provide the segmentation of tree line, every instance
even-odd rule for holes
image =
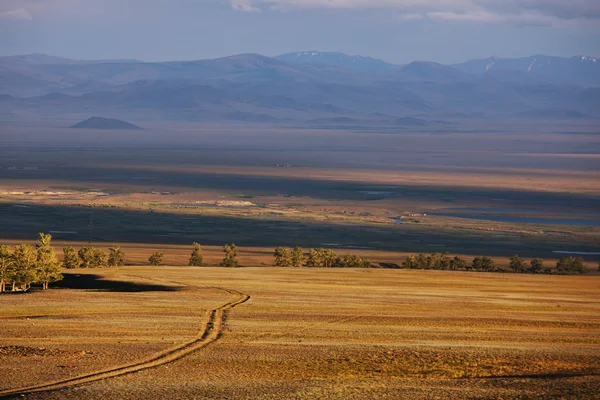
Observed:
[[[49,283],[58,281],[62,279],[61,266],[51,245],[51,235],[40,232],[36,245],[23,244],[17,245],[12,251],[8,246],[0,245],[0,292],[6,291],[9,285],[11,291],[25,291],[29,290],[32,284],[40,284],[44,290],[48,289]]]
[[[494,261],[488,256],[480,256],[474,257],[470,264],[463,258],[459,256],[452,257],[447,251],[443,253],[434,253],[427,255],[421,253],[417,255],[410,255],[401,263],[402,268],[413,269],[427,269],[440,270],[494,272],[506,272],[505,270],[495,265]],[[515,273],[526,273],[537,274],[541,273],[550,274],[554,273],[563,275],[578,274],[586,273],[586,267],[583,258],[570,256],[559,259],[555,267],[555,272],[550,268],[544,266],[544,261],[540,258],[534,258],[529,261],[525,260],[518,255],[513,255],[509,261],[509,270]],[[598,269],[600,272],[600,263]]]
[[[331,249],[318,248],[310,249],[306,257],[301,248],[297,247],[293,248],[283,247],[279,247],[274,250],[275,265],[279,267],[302,267],[327,268],[367,268],[372,266],[371,262],[367,259],[352,254],[341,256]]]
[[[108,251],[91,246],[86,246],[77,250],[70,245],[63,248],[63,263],[59,262],[51,245],[52,236],[48,234],[39,233],[37,242],[34,246],[27,244],[18,245],[12,251],[8,246],[0,245],[0,292],[5,292],[9,286],[11,291],[26,291],[34,284],[41,284],[43,289],[47,289],[50,283],[62,280],[61,267],[68,269],[79,268],[116,267],[125,265],[125,252],[118,246],[109,247]],[[369,260],[353,254],[340,256],[333,249],[314,248],[305,253],[301,247],[276,247],[273,254],[275,266],[282,267],[343,268],[368,268],[373,266]],[[460,256],[452,256],[447,252],[441,253],[410,255],[397,267],[409,269],[422,269],[463,271],[506,272],[495,264],[493,259],[487,256],[475,256],[470,263]],[[525,260],[518,255],[513,255],[509,262],[509,270],[515,273],[580,274],[587,271],[584,261],[581,257],[570,256],[559,259],[554,270],[545,266],[542,258],[534,258],[529,261]],[[219,265],[223,267],[239,267],[239,253],[236,244],[225,244],[223,248],[224,257]],[[203,266],[204,260],[201,245],[195,241],[188,262],[188,266]],[[164,256],[162,252],[154,252],[148,259],[149,265],[162,266]],[[600,271],[600,262],[597,270]]]

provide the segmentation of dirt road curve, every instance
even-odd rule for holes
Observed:
[[[197,336],[190,341],[173,348],[154,354],[148,357],[132,363],[71,378],[36,385],[5,390],[0,392],[0,398],[8,398],[22,394],[58,390],[78,385],[123,375],[158,366],[177,360],[217,340],[222,330],[225,315],[228,310],[249,300],[249,296],[233,290],[221,288],[216,288],[236,296],[233,300],[206,312],[203,317],[200,331]]]

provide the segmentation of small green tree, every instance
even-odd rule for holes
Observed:
[[[107,263],[108,266],[113,267],[123,266],[124,264],[125,254],[123,250],[118,246],[114,246],[110,248],[109,249],[109,253]]]
[[[560,259],[557,263],[556,267],[558,274],[580,274],[585,272],[585,267],[583,258],[579,257],[574,257],[564,257]]]
[[[287,247],[277,247],[274,251],[275,265],[278,267],[288,267],[292,266],[293,262],[292,257],[292,250]]]
[[[449,270],[451,266],[451,262],[452,260],[448,251],[444,251],[439,258],[434,266],[434,269],[445,270]]]
[[[368,268],[371,266],[371,262],[368,259],[362,258],[356,255],[345,255],[341,260],[341,264],[343,267],[350,268]]]
[[[524,273],[527,269],[528,268],[527,264],[524,260],[523,261],[519,255],[515,255],[510,258],[509,268],[514,272],[517,273]]]
[[[55,282],[63,279],[61,271],[61,266],[55,254],[54,250],[51,246],[51,235],[42,233],[38,233],[38,241],[36,245],[37,260],[36,261],[36,280],[42,283],[43,290],[47,290],[50,282]]]
[[[201,247],[199,243],[195,242],[193,244],[193,250],[191,254],[189,259],[188,266],[195,266],[199,267],[203,265],[203,256]]]
[[[31,283],[35,282],[37,278],[36,276],[37,256],[36,252],[32,246],[27,244],[17,245],[12,255],[13,259],[14,274],[13,275],[12,290],[15,291],[18,285],[24,291],[30,288]]]
[[[410,255],[406,257],[406,258],[402,263],[402,267],[408,269],[414,269],[418,268],[418,263],[417,259],[414,255]]]
[[[340,266],[340,259],[334,251],[330,249],[317,248],[309,250],[309,255],[306,262],[306,267],[325,268],[330,268]]]
[[[543,270],[543,260],[540,258],[535,258],[531,260],[530,265],[529,272],[534,273],[541,273]]]
[[[223,250],[225,254],[224,258],[220,264],[220,266],[225,267],[236,267],[239,265],[238,256],[238,251],[236,245],[232,243],[232,244],[228,245],[224,245]]]
[[[74,248],[69,246],[63,248],[63,252],[64,256],[63,261],[63,267],[67,269],[74,269],[80,267],[82,263],[82,261]]]
[[[150,265],[155,266],[159,266],[162,264],[164,255],[162,252],[155,252],[149,257],[149,261]]]
[[[302,267],[304,263],[304,255],[303,250],[299,247],[295,247],[292,251],[291,260],[292,266],[296,268]]]
[[[417,268],[420,269],[428,269],[431,261],[431,258],[422,253],[418,253],[416,260]]]
[[[466,260],[463,258],[459,256],[455,256],[450,262],[450,269],[455,271],[457,270],[461,270],[466,268]]]
[[[90,268],[94,266],[94,248],[92,247],[83,247],[78,251],[78,255],[81,261],[81,267],[84,268]]]
[[[475,257],[473,260],[472,265],[473,269],[477,270],[478,271],[488,271],[486,272],[492,271],[494,267],[494,263],[492,259],[490,257],[484,256],[482,257]]]
[[[2,245],[0,247],[0,292],[4,292],[6,287],[6,282],[12,282],[14,274],[13,263],[13,259],[12,252],[8,246]]]
[[[104,250],[97,248],[93,248],[93,265],[94,267],[98,267],[107,266],[108,264],[108,254]]]

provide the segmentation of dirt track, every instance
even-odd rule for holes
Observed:
[[[216,308],[209,310],[205,313],[201,323],[201,328],[196,337],[189,341],[173,348],[157,353],[133,363],[82,375],[76,377],[29,386],[0,391],[0,398],[8,398],[29,393],[43,392],[64,389],[70,387],[136,372],[172,362],[208,345],[219,338],[225,317],[228,310],[249,300],[250,296],[233,290],[221,288],[213,288],[227,292],[234,296],[234,299]]]

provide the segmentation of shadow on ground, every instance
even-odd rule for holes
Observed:
[[[53,288],[70,289],[78,289],[113,292],[155,292],[159,291],[166,292],[172,292],[182,290],[178,287],[154,284],[148,284],[114,280],[108,280],[99,275],[93,274],[71,273],[64,273],[64,279],[51,285]]]

